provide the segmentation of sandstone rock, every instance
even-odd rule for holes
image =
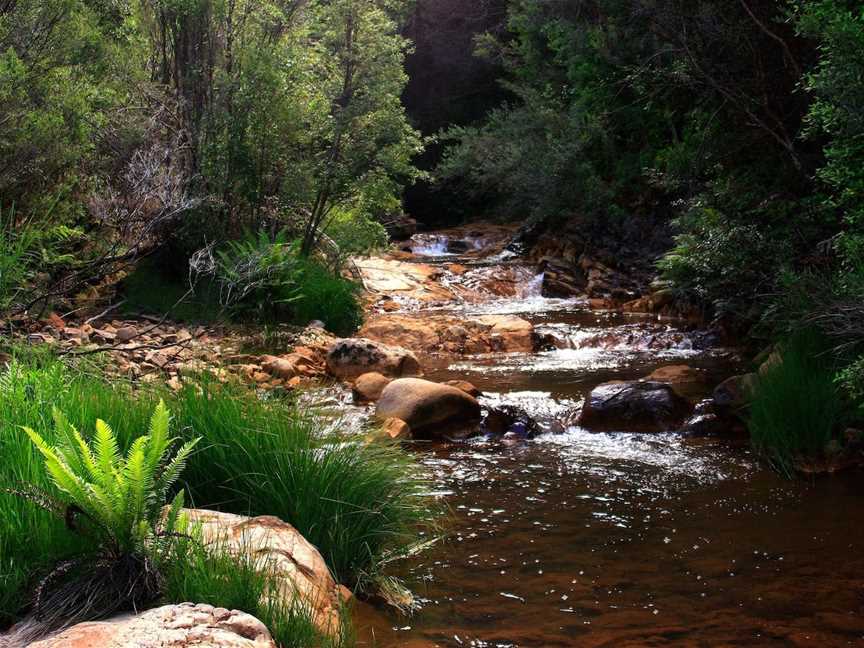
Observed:
[[[285,358],[266,355],[260,358],[259,362],[263,371],[273,376],[283,379],[290,379],[299,374],[296,358]]]
[[[396,418],[406,422],[414,435],[437,437],[470,428],[480,420],[481,410],[477,400],[463,391],[454,387],[414,378],[406,378],[393,381],[383,391],[376,407],[376,416],[381,420]]]
[[[353,379],[371,371],[394,377],[415,376],[422,374],[419,362],[413,353],[402,347],[390,346],[364,338],[352,338],[337,341],[328,351],[326,362],[328,371],[334,376],[340,379]]]
[[[587,281],[583,270],[564,259],[547,257],[541,260],[540,269],[543,273],[542,294],[547,297],[567,298],[579,295],[585,292]]]
[[[137,615],[124,615],[104,621],[78,624],[52,637],[30,644],[30,648],[268,648],[277,648],[266,627],[259,620],[244,612],[232,611],[203,604],[184,603],[179,605],[170,605],[150,610]]]
[[[359,404],[377,401],[380,397],[383,390],[392,380],[377,372],[371,372],[359,376],[355,381],[352,390],[353,399],[355,403]]]
[[[511,315],[490,315],[479,317],[476,321],[490,328],[493,350],[508,352],[520,352],[529,353],[534,351],[534,328],[531,323],[519,317]]]
[[[184,509],[191,525],[200,525],[204,545],[217,547],[220,551],[249,556],[254,559],[256,565],[272,574],[279,581],[279,595],[287,604],[297,599],[310,612],[312,620],[322,633],[332,635],[338,632],[340,625],[340,592],[321,555],[293,526],[273,516],[248,517],[212,511]]]
[[[677,429],[691,412],[692,408],[688,401],[681,397],[667,384],[650,381],[631,381],[629,382],[613,382],[602,384],[592,390],[579,418],[579,425],[593,431],[661,432]]]
[[[476,386],[469,382],[464,380],[449,380],[451,381],[446,381],[442,384],[457,388],[475,398],[479,397],[483,394]]]
[[[671,384],[680,384],[697,383],[701,382],[701,378],[698,372],[688,365],[668,365],[657,369],[647,376],[644,380],[660,382]]]
[[[124,326],[123,328],[118,328],[115,334],[117,343],[126,343],[138,337],[139,333],[136,327],[130,326]]]
[[[756,374],[751,373],[731,377],[723,382],[714,389],[713,396],[714,400],[717,405],[734,409],[740,409],[746,407],[749,402],[749,395],[755,386],[757,379]]]
[[[404,421],[397,418],[389,418],[384,421],[382,425],[382,431],[389,439],[403,441],[411,438],[411,427]]]
[[[385,229],[392,240],[397,241],[403,241],[411,238],[418,231],[418,224],[416,220],[402,213],[389,216],[382,219]]]

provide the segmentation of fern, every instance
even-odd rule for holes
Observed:
[[[53,412],[57,444],[49,445],[41,435],[29,428],[23,428],[43,458],[47,472],[59,493],[57,498],[45,497],[46,502],[58,499],[65,504],[67,519],[70,511],[74,511],[87,520],[87,529],[95,534],[103,555],[116,558],[127,555],[146,555],[159,545],[156,538],[174,533],[179,509],[183,502],[182,492],[175,497],[164,524],[160,524],[163,508],[198,440],[187,442],[171,458],[170,450],[175,440],[169,437],[170,413],[161,401],[154,411],[147,434],[136,439],[123,457],[115,434],[106,422],[98,419],[93,440],[89,443],[60,411]],[[38,498],[28,497],[31,502]]]

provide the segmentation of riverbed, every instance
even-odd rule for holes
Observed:
[[[584,299],[547,299],[540,294],[541,277],[509,255],[482,253],[483,242],[469,244],[467,254],[449,253],[447,237],[438,235],[415,240],[413,254],[429,265],[462,264],[475,268],[515,267],[526,279],[518,294],[406,307],[418,318],[432,312],[460,317],[508,313],[526,318],[552,343],[539,352],[427,359],[427,377],[436,381],[464,378],[483,390],[482,405],[517,404],[536,419],[544,432],[532,440],[475,438],[414,449],[435,482],[430,496],[451,510],[447,538],[424,553],[399,565],[398,573],[417,596],[419,608],[408,618],[393,612],[360,612],[361,637],[374,632],[377,646],[456,646],[493,647],[578,646],[864,646],[864,481],[860,471],[808,481],[785,481],[752,457],[745,439],[729,437],[688,438],[672,432],[658,434],[590,433],[572,423],[589,390],[605,381],[638,379],[665,365],[685,364],[697,370],[701,380],[688,388],[688,397],[697,400],[742,365],[737,353],[713,336],[674,320],[592,310]]]

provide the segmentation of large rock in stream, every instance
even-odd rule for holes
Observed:
[[[296,602],[309,612],[311,620],[324,635],[336,636],[341,626],[341,607],[343,591],[333,578],[322,556],[293,526],[273,516],[248,517],[213,511],[183,509],[191,526],[200,528],[202,544],[238,557],[248,556],[257,568],[270,574],[278,584],[277,594],[287,606]]]
[[[451,386],[414,378],[397,379],[385,387],[377,404],[376,415],[380,420],[397,419],[404,421],[409,425],[413,436],[424,438],[437,438],[471,429],[481,420],[481,409],[477,400],[462,390]]]
[[[129,614],[98,622],[80,623],[53,636],[30,644],[30,648],[277,648],[268,630],[261,621],[244,612],[232,611],[203,604],[184,603],[179,605],[171,605],[149,610],[137,615]]]
[[[654,381],[631,381],[627,382],[613,382],[601,384],[592,391],[582,410],[578,423],[582,427],[592,431],[613,431],[654,433],[678,429],[693,410],[692,405],[674,391],[670,385]]]
[[[391,377],[417,376],[422,374],[420,364],[413,352],[404,348],[390,345],[364,338],[351,338],[336,341],[328,351],[326,361],[328,371],[337,378],[343,380],[352,380],[366,373],[374,372]]]

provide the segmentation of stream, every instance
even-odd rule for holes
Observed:
[[[418,597],[419,609],[411,616],[360,609],[361,634],[382,647],[470,646],[475,647],[597,646],[864,646],[864,497],[860,472],[807,481],[786,481],[757,462],[742,439],[686,438],[677,434],[589,433],[570,422],[592,388],[605,381],[640,379],[663,365],[686,364],[698,370],[702,379],[687,395],[697,400],[741,366],[738,356],[708,335],[669,320],[590,310],[584,300],[547,299],[540,295],[541,277],[504,254],[483,256],[483,241],[471,241],[467,255],[449,253],[447,237],[433,235],[415,239],[413,253],[425,263],[441,266],[455,262],[483,271],[507,266],[525,278],[518,295],[413,307],[418,318],[431,311],[462,317],[483,314],[514,314],[529,320],[550,343],[547,350],[531,354],[501,354],[435,359],[425,365],[430,380],[466,379],[483,391],[482,405],[516,404],[531,414],[545,432],[533,440],[477,439],[419,448],[416,454],[434,477],[434,494],[451,510],[447,539],[418,556],[399,564],[397,573]]]

